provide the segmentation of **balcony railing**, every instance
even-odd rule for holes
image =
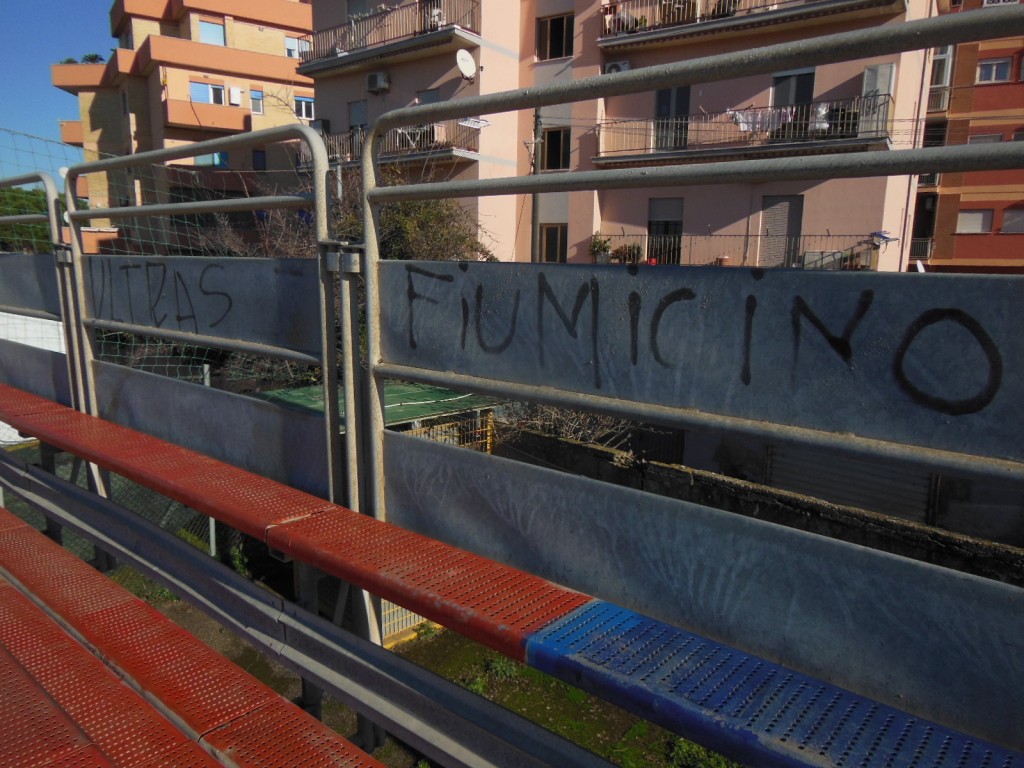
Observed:
[[[809,235],[801,236],[769,235],[601,235],[609,241],[610,251],[597,259],[600,263],[699,266],[703,265],[777,267],[834,270],[872,270],[877,268],[878,243],[872,235]]]
[[[910,248],[910,259],[913,261],[924,261],[929,260],[932,256],[934,245],[934,238],[912,238]]]
[[[950,87],[932,87],[929,92],[927,107],[927,112],[945,112],[948,108],[950,91]]]
[[[621,0],[604,5],[602,10],[604,19],[601,36],[605,37],[674,27],[719,19],[748,16],[757,14],[826,5],[830,4],[828,0]]]
[[[849,99],[790,106],[766,107],[656,119],[609,119],[599,124],[601,156],[628,155],[688,150],[721,149],[776,145],[791,142],[824,141],[861,138],[874,140],[888,138],[891,132],[892,97],[886,93]]]
[[[393,129],[387,133],[381,145],[381,155],[385,157],[422,154],[438,155],[458,150],[469,152],[479,152],[479,136],[480,128],[476,121],[452,120],[435,123]],[[357,129],[341,134],[332,134],[324,136],[330,159],[334,161],[351,162],[360,160],[365,135],[364,131]]]
[[[480,30],[480,0],[418,0],[362,16],[351,18],[349,22],[340,26],[316,32],[304,38],[299,51],[302,63],[333,57],[384,45],[453,26],[476,32]]]

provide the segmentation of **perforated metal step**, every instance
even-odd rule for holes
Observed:
[[[595,601],[557,621],[529,639],[526,650],[531,665],[623,705],[671,729],[751,765],[792,766],[814,764],[855,768],[882,766],[914,768],[1024,768],[1024,756],[978,740],[710,640],[600,601]]]

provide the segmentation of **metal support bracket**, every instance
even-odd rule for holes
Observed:
[[[70,245],[61,243],[54,243],[53,246],[55,256],[58,264],[62,264],[69,265],[73,263],[73,253]]]

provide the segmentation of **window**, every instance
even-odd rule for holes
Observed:
[[[976,135],[972,135],[968,137],[968,144],[985,144],[1002,142],[1003,138],[1002,134],[978,134]]]
[[[225,90],[223,85],[215,85],[207,83],[190,82],[190,98],[192,102],[222,105],[225,104]]]
[[[262,149],[252,149],[252,166],[254,171],[265,171],[267,167],[266,150]]]
[[[960,210],[958,215],[956,233],[986,233],[991,232],[993,211],[992,209],[978,209],[974,210]]]
[[[541,162],[541,170],[561,170],[570,168],[570,142],[571,130],[567,128],[544,129]]]
[[[195,166],[199,166],[221,168],[228,168],[228,152],[218,152],[210,154],[196,156],[194,159]]]
[[[550,263],[565,263],[567,259],[567,224],[541,224],[540,229],[540,244],[541,250],[540,261]]]
[[[952,45],[948,45],[932,49],[932,59],[930,83],[930,87],[935,88],[946,87],[950,85],[951,73]]]
[[[200,20],[199,24],[200,42],[213,45],[226,46],[225,32],[225,28],[223,23],[204,21]]]
[[[1015,131],[1011,140],[1016,141],[1024,141],[1024,131]]]
[[[1024,233],[1024,207],[1008,208],[1003,211],[1003,223],[1001,229],[1001,233]]]
[[[305,54],[308,54],[311,50],[311,41],[305,38],[285,37],[285,52],[287,57],[292,58],[299,58]]]
[[[310,97],[295,96],[295,113],[298,118],[306,120],[313,120],[315,115],[314,108],[314,99]]]
[[[994,83],[1009,82],[1011,65],[1011,58],[1008,57],[1004,58],[979,60],[977,68],[976,82],[980,84],[989,83]]]
[[[537,60],[546,60],[572,56],[573,50],[574,18],[573,14],[537,19]]]
[[[251,110],[253,114],[264,114],[264,94],[262,90],[253,89],[250,91],[251,105]]]

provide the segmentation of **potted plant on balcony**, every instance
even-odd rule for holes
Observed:
[[[608,263],[611,250],[611,243],[610,238],[602,237],[599,232],[595,232],[592,236],[589,245],[589,253],[594,263]]]
[[[642,249],[639,243],[631,243],[619,246],[611,252],[611,259],[612,263],[629,264],[638,264],[642,256]]]

